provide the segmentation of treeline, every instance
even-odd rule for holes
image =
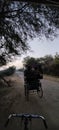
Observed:
[[[44,74],[55,76],[58,76],[59,78],[59,55],[57,52],[54,57],[51,55],[47,55],[43,57],[39,58],[35,58],[31,57],[27,56],[29,57],[24,58],[24,63],[23,61],[24,66],[27,64],[31,64],[29,65],[34,64],[36,64],[37,63],[42,65],[43,73]]]
[[[22,68],[18,69],[18,71],[23,72],[24,70],[25,69]]]
[[[47,55],[43,57],[37,59],[42,65],[43,69],[43,73],[46,74],[54,76],[59,76],[59,54],[57,52],[56,55],[54,57],[51,55]]]

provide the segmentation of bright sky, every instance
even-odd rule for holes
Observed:
[[[33,52],[29,52],[27,55],[35,57],[39,57],[37,58],[42,57],[44,57],[46,55],[51,55],[49,54],[54,55],[55,55],[57,51],[59,54],[59,37],[57,39],[56,37],[53,41],[49,40],[46,40],[48,39],[44,38],[41,40],[40,40],[37,38],[30,42],[31,50],[33,50]]]
[[[28,54],[23,55],[17,59],[17,60],[13,62],[8,64],[8,66],[14,65],[18,67],[16,68],[21,68],[23,66],[22,62],[24,57],[29,56],[37,58],[42,57],[44,57],[46,55],[50,55],[50,53],[53,57],[56,53],[57,51],[59,55],[59,37],[58,37],[56,38],[52,41],[50,40],[45,39],[47,38],[42,38],[42,40],[41,40],[37,38],[31,41],[29,41],[29,44],[31,48],[31,51],[29,52],[26,53]],[[5,67],[4,66],[4,68],[5,68]]]
[[[29,44],[31,48],[32,51],[27,53],[27,54],[22,56],[21,58],[21,62],[22,61],[24,57],[29,56],[37,58],[42,57],[44,57],[46,55],[50,55],[54,56],[56,53],[56,51],[59,55],[59,37],[57,39],[56,37],[53,41],[49,40],[46,40],[48,39],[44,38],[41,40],[40,40],[37,38],[32,41],[29,42]]]

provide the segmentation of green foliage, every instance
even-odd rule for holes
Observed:
[[[0,71],[0,75],[1,77],[8,76],[12,75],[15,71],[16,70],[15,66],[11,66],[13,67],[10,67],[7,69]]]
[[[46,74],[50,75],[59,76],[59,55],[57,53],[53,58],[51,55],[47,55],[41,58],[39,58],[40,62],[42,63],[43,69],[43,73]]]
[[[23,63],[25,69],[26,68],[28,67],[26,66],[32,66],[30,67],[36,68],[37,67],[40,72],[43,73],[42,69],[42,65],[38,58],[31,57],[28,57],[24,58],[24,63],[23,61],[24,65]]]
[[[38,60],[32,57],[28,57],[24,58],[23,64],[25,68],[27,66],[25,65],[33,66],[37,66],[35,65],[39,64]]]
[[[28,42],[27,42],[29,38],[33,38],[38,35],[40,37],[42,37],[42,35],[45,35],[47,39],[48,38],[53,39],[56,35],[56,29],[59,29],[59,8],[57,7],[49,7],[45,5],[42,5],[34,3],[24,2],[20,2],[16,0],[0,0],[0,65],[6,64],[6,62],[8,62],[11,58],[13,56],[17,55],[21,55],[22,53],[27,51],[28,48],[29,50]]]
[[[58,53],[56,53],[55,58],[55,64],[59,64],[59,57]]]
[[[32,65],[37,64],[35,63],[41,64],[43,71],[44,74],[46,74],[54,76],[59,76],[59,55],[57,52],[56,55],[54,57],[51,55],[47,55],[43,57],[39,58],[28,57],[24,58],[24,66],[28,65],[26,64]]]

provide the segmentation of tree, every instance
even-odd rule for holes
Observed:
[[[23,65],[26,69],[27,65],[28,65],[35,68],[36,67],[38,67],[39,70],[41,66],[42,68],[42,65],[39,59],[37,58],[31,57],[27,56],[29,57],[24,58],[23,63]]]
[[[32,57],[31,57],[27,56],[29,57],[24,58],[23,64],[25,68],[26,66],[27,65],[34,66],[38,63],[36,59]]]
[[[41,4],[32,3],[26,2],[19,2],[19,0],[0,0],[0,65],[2,65],[6,64],[6,62],[11,59],[10,58],[16,55],[21,55],[24,51],[26,52],[28,48],[29,50],[28,42],[27,42],[29,38],[32,38],[38,35],[39,37],[43,35],[47,36],[46,37],[51,39],[52,38],[56,36],[56,29],[58,29],[59,27],[59,9],[58,7],[54,7],[50,6],[51,7]]]
[[[10,81],[7,81],[7,78],[5,77],[10,76],[15,73],[16,67],[14,66],[12,66],[7,69],[3,70],[0,71],[0,84],[1,84],[1,80],[4,81],[4,83],[6,83],[10,88],[11,84],[10,86]],[[3,84],[3,82],[2,83]]]
[[[59,54],[57,52],[56,55],[54,57],[51,55],[47,55],[43,57],[37,59],[39,63],[40,62],[42,65],[44,75],[45,74],[56,76],[59,76]]]
[[[57,63],[59,66],[59,54],[57,52],[54,59],[56,65]]]

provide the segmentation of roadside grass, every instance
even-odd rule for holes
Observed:
[[[11,90],[11,87],[1,87],[0,90],[0,99],[4,96],[8,94]]]
[[[13,77],[12,76],[8,76],[7,79],[7,81],[9,81],[11,85],[10,88],[4,81],[0,80],[0,100],[2,98],[9,93],[10,93],[13,88],[14,84],[14,79],[12,79]],[[5,76],[5,78],[6,78],[6,77]]]
[[[48,75],[44,75],[43,78],[44,79],[51,80],[52,81],[59,82],[59,77],[52,76]]]
[[[14,74],[15,75],[9,76],[6,77],[8,78],[5,77],[6,80],[10,82],[10,87],[4,82],[0,80],[0,100],[5,96],[9,94],[7,93],[10,93],[14,88],[17,84],[21,84],[22,80],[21,82],[21,78]]]

